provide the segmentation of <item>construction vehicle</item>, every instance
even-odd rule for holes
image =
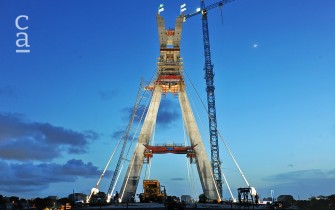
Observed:
[[[159,181],[157,180],[143,180],[143,184],[144,192],[139,195],[140,201],[142,203],[157,202],[161,203],[165,201],[166,197],[166,191],[164,186],[161,186]],[[163,191],[162,189],[163,187]]]

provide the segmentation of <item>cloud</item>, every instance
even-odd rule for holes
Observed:
[[[329,172],[323,172],[322,170],[318,169],[312,169],[310,170],[304,170],[294,171],[278,174],[266,177],[266,178],[263,179],[267,181],[282,182],[294,182],[309,179],[324,179],[328,177]]]
[[[4,159],[24,161],[31,160],[51,160],[54,158],[58,157],[64,152],[71,154],[81,154],[86,152],[86,148],[90,140],[98,139],[98,134],[92,131],[86,131],[82,133],[61,127],[54,126],[48,123],[41,123],[25,121],[22,115],[14,114],[6,114],[0,113],[0,158]]]
[[[173,124],[176,120],[180,119],[181,115],[180,107],[178,103],[172,100],[166,99],[163,98],[161,101],[157,116],[157,125],[169,126]],[[143,119],[145,117],[147,110],[147,109],[144,110],[144,107],[140,107],[137,111],[135,119],[134,118],[135,122],[138,122],[144,111],[145,111]],[[122,112],[126,113],[124,120],[129,120],[133,111],[133,107],[127,107],[122,110]]]
[[[12,193],[26,192],[39,191],[48,188],[50,184],[64,182],[72,182],[76,181],[80,177],[88,178],[92,178],[99,177],[101,172],[98,167],[94,166],[91,162],[85,163],[81,160],[72,159],[68,161],[64,164],[50,163],[32,164],[34,163],[24,163],[20,164],[14,163],[8,163],[4,161],[0,161],[1,174],[0,179],[0,187],[1,191]],[[105,176],[110,176],[110,170]]]
[[[7,85],[5,86],[0,86],[0,98],[1,96],[4,97],[9,98],[14,97],[16,96],[16,92],[12,86]]]
[[[107,91],[100,91],[98,92],[100,99],[105,100],[110,100],[116,97],[118,93],[118,92],[114,90],[111,90]]]
[[[180,108],[177,102],[167,99],[163,98],[161,101],[157,116],[157,121],[156,119],[157,126],[162,126],[167,127],[172,126],[175,121],[179,119],[181,119],[181,113]],[[137,126],[143,114],[142,125],[147,111],[148,110],[144,107],[140,107],[137,111],[135,115],[134,121],[134,125],[132,126]],[[130,119],[132,115],[133,109],[133,107],[126,107],[122,109],[122,113],[124,113],[124,115],[123,120],[129,122]],[[125,128],[126,130],[126,124],[124,128],[116,131],[112,134],[112,138],[118,140],[124,133]],[[133,133],[128,136],[133,137]]]
[[[186,179],[182,178],[172,178],[169,180],[174,181],[184,181]]]
[[[89,130],[85,131],[83,133],[85,137],[86,138],[92,140],[96,140],[100,137],[99,136],[96,132]]]
[[[123,118],[123,120],[128,122],[132,115],[133,111],[133,107],[126,107],[122,109],[121,112],[124,113]],[[141,116],[143,111],[143,109],[138,109],[136,115]],[[136,120],[138,122],[139,119],[136,116],[134,120]]]
[[[117,130],[119,131],[115,131],[112,135],[113,140],[119,140],[122,136],[124,134],[124,130]]]
[[[181,116],[180,107],[178,103],[174,101],[166,99],[167,100],[162,99],[158,113],[157,118],[157,124],[160,125],[168,126],[173,124],[176,120],[180,119]]]
[[[270,190],[275,190],[277,196],[283,194],[288,194],[292,195],[297,199],[306,199],[312,196],[325,195],[329,195],[334,193],[333,189],[335,188],[335,170],[329,170],[312,169],[308,170],[300,170],[287,172],[274,175],[264,178],[264,180],[270,182],[270,186],[264,187],[259,189],[263,195],[269,194]]]

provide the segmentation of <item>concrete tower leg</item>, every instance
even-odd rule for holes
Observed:
[[[183,119],[186,126],[187,133],[190,140],[192,146],[197,145],[195,148],[197,158],[196,161],[197,168],[203,191],[204,191],[205,195],[212,199],[218,199],[218,194],[215,185],[210,163],[207,155],[206,150],[204,145],[192,110],[185,90],[179,91],[179,100],[182,112]]]
[[[161,97],[161,87],[156,87],[153,94],[147,113],[145,117],[139,137],[131,160],[127,170],[126,175],[124,179],[120,193],[120,197],[122,201],[126,201],[128,196],[135,196],[136,191],[140,177],[141,172],[144,161],[144,152],[145,148],[142,144],[148,144],[150,140],[154,126],[155,126],[157,117],[157,113],[160,105]]]

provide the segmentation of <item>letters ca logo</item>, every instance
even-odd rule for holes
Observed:
[[[25,24],[22,24],[26,21],[21,21],[21,19],[28,21],[28,16],[26,15],[19,15],[15,20],[15,27],[20,31],[16,33],[17,40],[16,41],[16,47],[17,45],[16,53],[30,53],[30,46],[28,43],[28,35],[26,31],[28,28],[29,27]]]

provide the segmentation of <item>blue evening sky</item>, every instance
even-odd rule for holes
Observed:
[[[200,5],[198,0],[131,0],[127,1],[107,0],[90,1],[86,0],[65,1],[37,0],[0,0],[0,194],[7,196],[14,195],[27,198],[53,195],[66,196],[74,190],[88,194],[100,175],[118,140],[118,135],[127,125],[131,108],[135,101],[141,78],[149,81],[155,73],[159,47],[156,20],[157,6],[163,2],[166,10],[160,14],[165,18],[167,28],[173,28],[181,4],[186,3],[187,13],[195,10]],[[215,74],[215,88],[218,128],[230,148],[251,185],[257,189],[261,197],[269,197],[271,189],[275,191],[275,195],[290,194],[297,198],[307,198],[313,195],[329,195],[335,193],[335,14],[335,2],[331,0],[314,1],[310,0],[237,0],[222,7],[222,16],[219,8],[209,11],[209,25],[211,48]],[[181,55],[184,59],[184,69],[196,87],[201,99],[206,102],[205,82],[203,68],[204,59],[200,16],[195,16],[184,22],[181,46]],[[151,178],[159,179],[171,195],[191,194],[185,156],[155,155],[152,164]],[[176,97],[169,95],[163,98],[155,139],[156,143],[183,143],[181,115]],[[246,186],[220,141],[220,156],[222,168],[236,197],[236,188]],[[16,53],[18,32],[27,33],[30,53]],[[208,124],[205,113],[191,87],[190,82],[186,79],[188,87],[206,129]],[[107,191],[116,162],[116,157],[100,187],[100,191]],[[21,32],[15,25],[15,19],[22,14],[28,16],[28,20],[20,18],[19,25],[29,28]],[[199,119],[199,124],[209,154],[209,144]],[[224,198],[229,198],[229,194],[224,184]],[[202,193],[197,180],[196,194]],[[207,5],[217,1],[207,0]],[[197,169],[193,166],[194,175]]]

